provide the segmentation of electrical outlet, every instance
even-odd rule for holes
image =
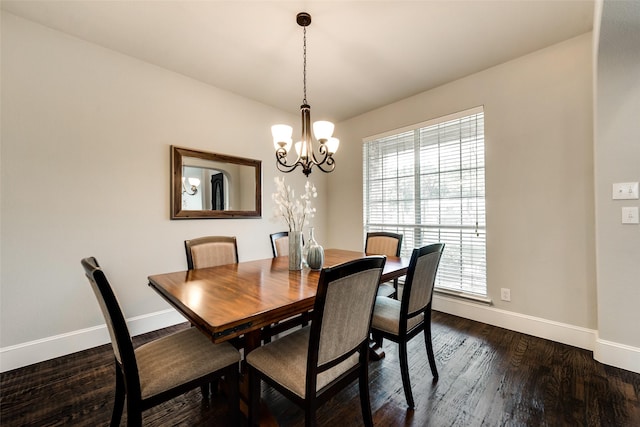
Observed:
[[[510,294],[510,289],[508,288],[501,288],[501,300],[509,302],[511,301]]]
[[[622,207],[622,224],[636,224],[640,223],[639,214],[639,207]]]

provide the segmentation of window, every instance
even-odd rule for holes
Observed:
[[[441,289],[486,296],[486,241],[484,163],[484,114],[481,106],[460,113],[364,139],[363,179],[365,233],[372,231],[388,231],[404,234],[402,256],[410,256],[413,248],[440,241],[446,244],[439,268],[436,287]]]

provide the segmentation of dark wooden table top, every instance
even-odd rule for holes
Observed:
[[[306,268],[300,271],[289,271],[288,266],[288,257],[278,257],[194,270],[169,273],[149,276],[149,285],[187,318],[190,322],[209,335],[213,342],[221,342],[254,331],[258,331],[265,326],[309,310],[313,307],[320,272]],[[409,264],[409,259],[394,257],[387,257],[381,283],[405,275]],[[329,249],[325,251],[325,267],[336,265],[365,256],[363,252]]]

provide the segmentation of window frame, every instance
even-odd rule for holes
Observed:
[[[484,106],[478,106],[470,109],[367,137],[363,139],[363,214],[364,234],[373,231],[387,231],[404,234],[402,256],[409,256],[413,248],[436,241],[450,242],[445,248],[436,285],[436,291],[489,303],[486,270],[486,204],[484,124]],[[452,169],[448,171],[442,168],[442,146],[451,143],[451,152],[467,150],[476,157],[470,162],[460,154],[460,159],[449,161]],[[389,156],[389,161],[395,159],[398,165],[372,167],[373,145],[378,153],[386,147],[396,155]],[[438,208],[437,223],[429,223],[422,217],[429,200],[435,201]],[[452,213],[450,225],[443,221],[442,202],[460,205],[458,217]],[[437,188],[437,198],[425,198],[421,188],[421,180],[426,177],[437,178],[437,184],[424,185],[425,189]],[[428,171],[424,160],[434,159],[423,155],[434,147],[437,151],[437,169]],[[397,209],[396,216],[392,212],[385,216],[384,207],[380,207],[377,218],[372,218],[371,204],[386,204]],[[450,189],[456,185],[460,188],[458,197],[442,197],[443,189]],[[457,121],[457,133],[449,139],[441,136],[447,126],[454,128]],[[472,117],[477,128],[467,134],[463,134],[463,123],[468,124]],[[406,202],[404,211],[412,211],[413,220],[409,223],[402,216],[402,202]],[[413,196],[405,199],[399,194],[412,185]],[[394,180],[405,185],[396,184],[397,189],[383,188],[385,182],[393,183]],[[436,132],[437,142],[425,137],[424,132]],[[469,226],[465,212],[473,212],[474,224]],[[451,176],[453,184],[441,185],[442,177]],[[374,158],[382,164],[388,159],[382,154]],[[413,161],[413,169],[409,176],[398,173],[410,168]],[[470,211],[462,207],[463,202],[475,204]],[[454,271],[454,259],[458,260],[460,273]],[[373,167],[378,173],[374,179],[369,175]],[[374,180],[379,182],[379,194],[371,189],[378,184]],[[391,177],[384,177],[386,169],[392,172]],[[468,171],[473,176],[465,181],[465,175]],[[463,191],[474,191],[469,197]],[[413,185],[406,179],[413,176]],[[472,261],[464,263],[465,257]],[[403,157],[406,163],[400,163]],[[460,253],[452,254],[452,250]]]

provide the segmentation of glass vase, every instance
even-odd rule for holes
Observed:
[[[288,256],[289,260],[289,270],[293,271],[302,269],[303,264],[302,249],[303,251],[302,240],[302,231],[289,231],[288,239],[289,241],[289,252]]]
[[[322,268],[324,261],[324,251],[322,246],[318,244],[315,238],[314,233],[314,228],[312,227],[309,232],[309,239],[305,246],[306,262],[310,269],[314,270],[318,270]]]

